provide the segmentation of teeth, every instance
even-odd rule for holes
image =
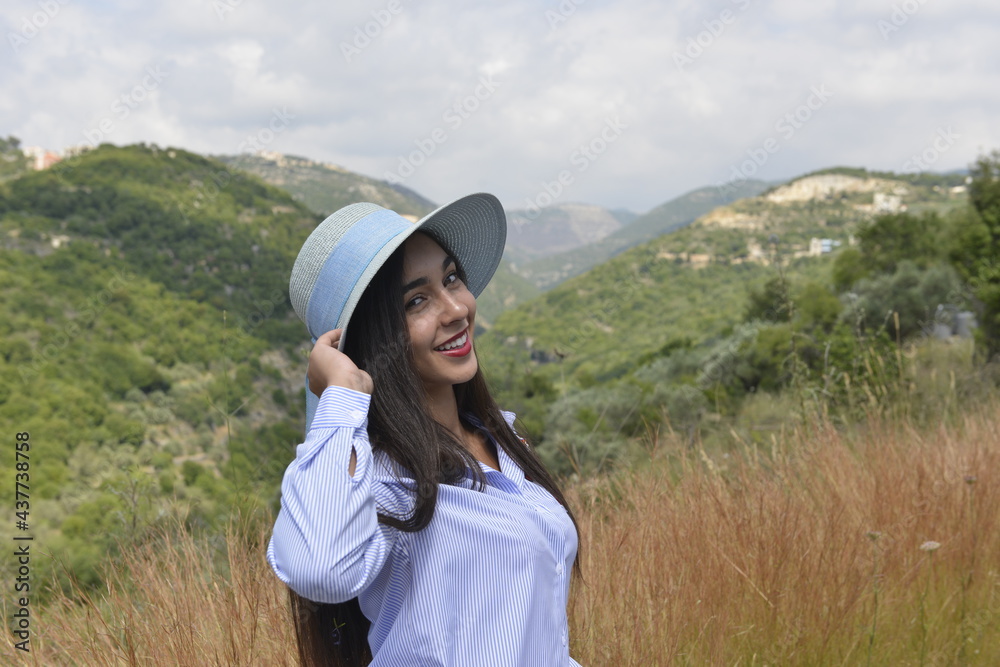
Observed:
[[[467,342],[468,336],[467,332],[461,336],[457,339],[447,344],[438,347],[434,349],[440,351],[445,351],[458,348],[463,346]]]

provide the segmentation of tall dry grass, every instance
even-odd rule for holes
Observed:
[[[837,665],[1000,664],[1000,417],[994,407],[966,415],[957,426],[920,433],[891,424],[871,424],[852,439],[825,425],[784,434],[767,453],[751,448],[727,459],[685,455],[651,469],[571,491],[581,515],[585,546],[581,557],[587,583],[576,588],[570,607],[574,655],[583,665]],[[927,541],[941,544],[936,551],[920,549]]]
[[[44,666],[77,665],[117,666],[122,665],[296,665],[294,630],[290,620],[286,589],[273,575],[263,556],[271,524],[259,517],[247,523],[231,525],[226,535],[199,539],[179,526],[161,533],[140,548],[127,552],[122,561],[108,571],[104,588],[98,592],[60,591],[34,620],[31,657],[9,647],[7,654],[18,658],[17,664]]]
[[[576,580],[570,604],[572,655],[584,665],[839,665],[1000,664],[1000,418],[994,406],[969,413],[955,424],[920,433],[891,423],[871,423],[851,437],[822,424],[781,435],[767,451],[751,448],[712,459],[666,437],[655,443],[649,468],[569,488],[581,526],[584,581]],[[266,518],[233,529],[226,540],[199,540],[184,532],[166,536],[131,554],[111,572],[105,589],[81,599],[61,594],[34,618],[33,653],[19,665],[293,665],[294,640],[284,590],[265,565],[263,553],[269,522]],[[930,540],[941,545],[934,551],[920,549]]]

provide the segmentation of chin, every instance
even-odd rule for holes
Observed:
[[[460,366],[456,364],[450,367],[424,368],[423,372],[418,369],[418,374],[421,378],[428,392],[433,393],[432,388],[454,387],[469,382],[476,374],[478,370],[478,361],[473,350]]]
[[[472,380],[475,376],[478,371],[478,364],[476,364],[471,373],[470,373],[460,381],[455,384],[463,384],[468,382]]]
[[[470,359],[468,361],[470,368],[465,370],[452,384],[463,384],[472,380],[478,371],[478,360],[475,355],[474,349],[469,355]]]

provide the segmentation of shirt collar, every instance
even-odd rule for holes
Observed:
[[[514,485],[518,491],[522,491],[525,479],[524,472],[517,464],[497,442],[493,435],[486,430],[478,419],[466,413],[465,418],[480,430],[492,441],[496,447],[498,461],[500,465],[500,472],[481,462],[477,462],[488,480],[492,475],[502,475]]]

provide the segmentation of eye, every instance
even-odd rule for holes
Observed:
[[[445,277],[444,282],[445,286],[449,286],[461,281],[461,279],[457,271],[452,271]]]
[[[405,310],[409,310],[418,306],[422,304],[426,300],[424,296],[419,295],[414,297],[407,301],[404,307]]]

